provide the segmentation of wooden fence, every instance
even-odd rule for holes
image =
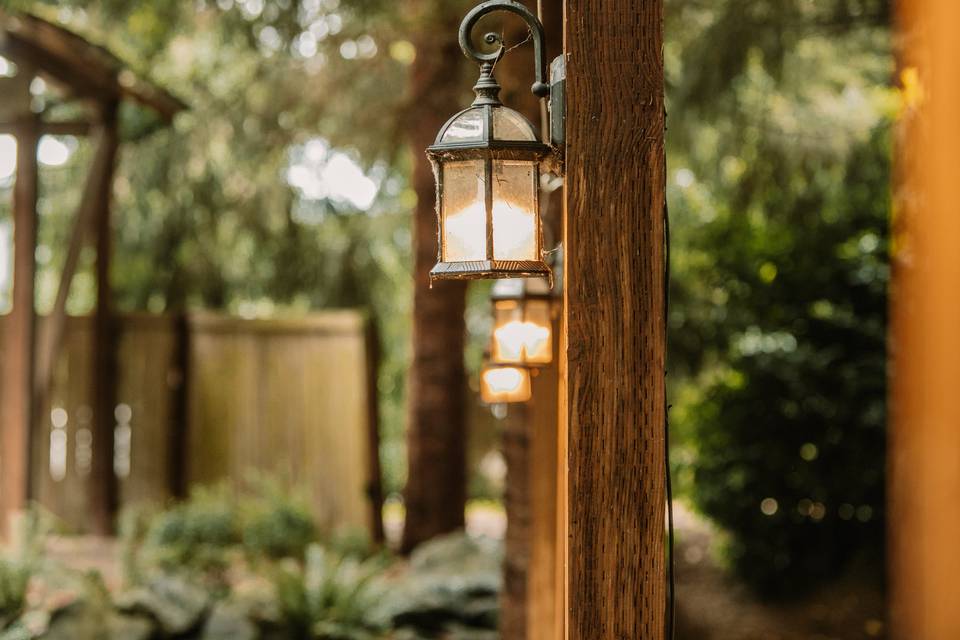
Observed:
[[[331,527],[362,527],[380,536],[380,486],[376,436],[375,341],[360,313],[336,310],[294,320],[250,320],[204,314],[182,317],[124,313],[116,319],[116,369],[113,468],[119,483],[119,504],[160,503],[196,484],[207,484],[225,480],[239,485],[252,471],[265,471],[308,490],[320,522]],[[92,318],[71,316],[68,321],[49,396],[39,412],[32,436],[31,496],[74,530],[90,529],[86,484],[92,460],[93,389]]]

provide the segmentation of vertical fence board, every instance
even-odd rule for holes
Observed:
[[[175,487],[228,481],[239,487],[251,471],[268,472],[305,488],[323,525],[366,529],[376,536],[379,499],[372,505],[366,489],[379,481],[375,460],[377,444],[370,422],[376,399],[371,397],[366,329],[362,315],[352,312],[328,312],[299,320],[253,321],[206,315],[182,318],[136,314],[119,315],[117,404],[130,410],[114,410],[113,422],[130,428],[129,472],[119,477],[120,504],[161,503],[175,493]],[[36,419],[30,466],[35,499],[71,531],[89,531],[93,528],[87,484],[94,422],[91,377],[95,368],[91,340],[93,325],[90,317],[69,317],[66,322],[63,345],[52,373],[52,388]],[[51,439],[65,440],[66,451],[54,451],[58,459],[51,469]],[[66,425],[55,430],[52,415],[54,408],[66,411]],[[171,478],[171,469],[182,468],[185,478]],[[179,454],[187,457],[178,465],[171,460]],[[178,452],[176,442],[183,442],[187,450]],[[0,315],[0,332],[8,320]],[[184,429],[178,438],[170,431]]]

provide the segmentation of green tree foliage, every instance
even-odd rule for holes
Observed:
[[[402,138],[405,114],[417,101],[406,93],[408,69],[417,52],[408,37],[419,16],[385,0],[292,0],[102,1],[18,2],[14,6],[36,12],[111,48],[136,70],[176,94],[190,106],[169,128],[143,128],[143,110],[124,110],[124,131],[145,134],[124,143],[115,186],[115,240],[113,282],[118,309],[165,312],[203,307],[248,315],[301,312],[330,307],[366,307],[377,323],[384,348],[380,380],[386,489],[396,491],[403,485],[404,374],[409,352],[411,282],[409,216],[416,197],[408,186],[410,156]],[[53,298],[76,203],[90,156],[89,144],[80,140],[78,153],[61,169],[47,169],[41,203],[41,309]],[[289,171],[311,154],[305,171],[319,174],[327,164],[347,158],[360,165],[378,189],[369,206],[300,188],[289,177]],[[92,307],[91,256],[86,256],[73,288],[69,309],[76,314]]]
[[[696,505],[729,532],[728,559],[739,574],[767,593],[792,594],[838,574],[853,556],[864,555],[876,566],[882,566],[886,356],[885,349],[891,117],[893,97],[887,87],[892,73],[886,3],[778,3],[719,0],[673,7],[666,51],[669,99],[669,198],[673,223],[674,273],[670,322],[672,414],[678,440],[674,461],[682,486]]]

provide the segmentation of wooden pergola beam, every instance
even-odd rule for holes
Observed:
[[[53,368],[58,356],[66,323],[66,304],[84,244],[92,234],[94,217],[97,213],[98,196],[103,190],[103,185],[112,183],[114,157],[116,153],[116,135],[102,128],[97,136],[95,153],[76,213],[53,308],[40,328],[38,339],[34,387],[34,395],[37,407],[42,407],[51,384]]]
[[[76,97],[89,97],[100,103],[131,99],[155,111],[168,123],[176,113],[185,108],[185,104],[167,91],[137,76],[109,51],[86,40],[66,29],[33,15],[0,10],[0,29],[5,32],[0,41],[0,54],[13,58],[19,63],[25,61],[40,70],[45,77],[65,87]]]
[[[570,640],[663,639],[666,595],[664,540],[665,488],[664,460],[665,364],[664,276],[664,84],[662,46],[662,0],[622,0],[618,2],[566,0],[565,21],[567,127],[564,242],[566,270],[561,365],[561,447],[565,446],[566,529],[565,533],[566,637]]]
[[[40,135],[66,135],[82,137],[87,136],[97,124],[89,120],[71,120],[69,121],[53,121],[51,122],[41,121],[34,125]],[[0,122],[0,134],[7,134],[16,135],[19,126],[18,122]]]

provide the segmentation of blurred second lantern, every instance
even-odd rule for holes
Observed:
[[[490,350],[491,362],[500,365],[513,365],[535,367],[548,365],[553,361],[552,298],[551,286],[542,278],[500,280],[493,287],[491,297],[493,308],[493,330]]]
[[[481,373],[481,398],[486,404],[515,403],[525,402],[531,399],[531,380],[530,371],[523,367],[490,364],[484,367]]]

